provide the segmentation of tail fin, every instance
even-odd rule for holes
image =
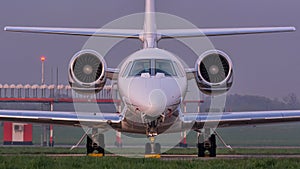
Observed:
[[[155,0],[145,0],[145,10],[144,27],[144,32],[147,33],[156,33],[156,26],[155,9]]]
[[[155,0],[145,0],[145,13],[144,24],[144,28],[142,38],[141,40],[144,42],[144,48],[153,48],[157,46],[157,40],[158,42],[157,35],[156,21],[155,10]]]

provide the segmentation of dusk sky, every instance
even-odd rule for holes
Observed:
[[[156,7],[158,12],[173,14],[188,20],[200,28],[244,27],[267,26],[294,26],[298,28],[298,32],[277,34],[214,37],[210,39],[216,48],[224,51],[230,55],[234,65],[234,84],[229,93],[259,95],[269,97],[282,97],[293,92],[300,96],[300,56],[299,52],[300,46],[300,0],[294,0],[227,0],[223,1],[217,0],[157,0]],[[46,1],[34,0],[2,0],[0,7],[0,27],[2,31],[5,26],[42,26],[65,27],[99,28],[109,22],[123,16],[144,11],[144,0],[50,0]],[[32,34],[13,33],[0,31],[0,50],[1,54],[0,67],[0,83],[31,84],[39,84],[41,80],[41,66],[39,58],[42,54],[46,56],[46,84],[51,82],[50,70],[58,67],[60,72],[59,83],[67,84],[67,69],[69,61],[73,55],[81,49],[88,37]],[[141,48],[139,41],[133,42],[129,41],[132,45],[125,44],[114,52],[118,56],[126,55]],[[175,47],[164,45],[171,51],[179,55],[184,55],[186,51],[180,51]]]

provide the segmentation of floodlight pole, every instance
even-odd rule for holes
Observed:
[[[44,85],[45,83],[44,73],[45,73],[44,69],[45,69],[44,63],[46,59],[45,56],[41,56],[40,60],[41,58],[42,68],[42,75],[41,84]]]
[[[42,64],[41,77],[42,75],[41,81],[41,85],[44,85],[45,83],[44,72],[45,74],[45,66],[44,64],[46,63],[44,63],[46,59],[46,58],[45,56],[41,56],[40,59]],[[43,135],[42,138],[43,138],[42,140],[42,144],[43,146],[47,146],[47,125],[42,125],[43,130],[42,135]]]

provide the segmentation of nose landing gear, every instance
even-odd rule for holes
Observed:
[[[145,158],[160,158],[161,150],[161,145],[159,143],[155,143],[155,137],[153,136],[151,137],[149,137],[150,143],[146,143],[145,148]]]
[[[153,137],[157,136],[157,120],[152,120],[154,121],[148,122],[147,126],[146,135],[149,137]]]
[[[145,114],[142,118],[144,121],[146,125],[146,134],[150,141],[150,143],[146,143],[145,146],[145,158],[160,158],[161,150],[161,146],[159,143],[155,143],[155,136],[159,135],[158,134],[158,127],[160,123],[164,122],[165,117],[164,115],[160,115],[160,116],[155,118],[147,117]]]
[[[161,145],[159,143],[155,143],[155,136],[157,136],[158,135],[157,128],[160,118],[157,119],[152,121],[151,121],[147,123],[146,135],[147,135],[150,141],[150,143],[146,143],[145,146],[145,158],[160,158],[161,150]]]
[[[149,137],[153,137],[158,135],[158,126],[161,125],[159,124],[164,122],[164,120],[165,116],[163,115],[160,116],[156,118],[150,118],[146,116],[144,116],[142,117],[144,122],[146,125],[146,135]]]

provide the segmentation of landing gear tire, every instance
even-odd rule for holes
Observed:
[[[92,144],[93,146],[92,140],[89,135],[88,137],[87,135],[87,141],[86,145],[87,155],[93,153],[94,150]]]
[[[216,138],[215,134],[212,134],[210,138],[211,146],[209,150],[209,153],[210,157],[216,157],[216,149],[217,147],[216,142]]]
[[[96,137],[92,139],[92,136],[91,135],[87,136],[87,141],[86,145],[87,155],[91,154],[96,150],[98,154],[102,154],[104,156],[105,151],[104,148],[105,147],[104,140],[104,136],[103,134],[99,134],[93,137]],[[96,142],[92,141],[94,140],[98,140]]]
[[[146,143],[145,146],[145,154],[151,154],[151,144],[150,143]]]
[[[206,152],[204,145],[204,143],[198,143],[198,157],[205,157],[205,150]]]
[[[159,143],[155,143],[155,138],[153,137],[148,138],[150,139],[150,143],[146,143],[145,146],[145,157],[148,158],[160,158],[161,150],[161,145]]]
[[[156,154],[161,154],[161,145],[159,143],[155,143],[154,148],[155,155]]]
[[[212,134],[209,138],[208,140],[204,141],[204,140],[203,136],[199,136],[198,141],[197,148],[198,146],[198,157],[204,157],[207,155],[205,154],[208,150],[209,156],[210,157],[216,157],[216,149],[217,147],[216,142],[216,138],[215,134]]]

